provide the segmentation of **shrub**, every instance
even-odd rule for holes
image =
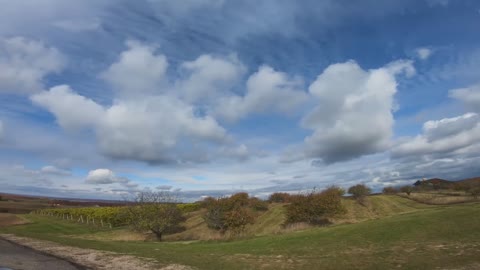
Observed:
[[[267,202],[255,197],[253,197],[249,199],[249,207],[254,210],[257,211],[267,211],[268,209],[268,204]]]
[[[402,187],[401,186],[400,191],[407,194],[408,195],[409,195],[413,192],[414,188],[412,186],[408,185]]]
[[[468,192],[471,195],[476,199],[480,196],[480,187],[473,187],[469,189]]]
[[[359,203],[363,204],[366,196],[367,196],[371,193],[371,189],[365,185],[363,184],[359,184],[352,186],[348,189],[348,193],[351,194],[352,194],[353,198],[359,202]]]
[[[277,192],[272,194],[271,194],[268,199],[268,202],[273,203],[286,203],[290,201],[291,195],[287,193]]]
[[[337,187],[331,187],[319,193],[315,192],[315,190],[308,194],[292,196],[290,205],[286,205],[286,223],[307,222],[311,224],[324,224],[329,223],[329,218],[330,218],[338,214],[342,214],[346,212],[341,200],[344,191]]]
[[[181,203],[183,204],[178,204],[177,207],[184,213],[188,213],[196,211],[200,209],[201,208],[201,204],[199,203]]]
[[[464,183],[454,183],[453,185],[453,189],[456,191],[464,191],[468,192],[470,188],[470,186]]]
[[[262,211],[267,210],[268,206],[265,202],[257,198],[250,198],[247,193],[238,193],[228,197],[214,199],[216,198],[206,198],[202,203],[207,210],[203,217],[208,227],[222,232],[223,233],[228,230],[234,233],[239,233],[243,231],[247,225],[254,222],[254,216],[251,210]]]
[[[247,208],[243,207],[237,207],[227,212],[226,211],[224,220],[226,228],[233,232],[234,234],[238,234],[244,231],[246,226],[249,224],[253,224],[254,220],[254,216],[252,214]]]
[[[382,193],[392,195],[390,194],[395,194],[399,191],[395,188],[390,186],[391,187],[384,187],[382,191]]]

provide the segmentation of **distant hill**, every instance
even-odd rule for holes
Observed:
[[[457,182],[469,185],[470,186],[479,186],[480,184],[480,177],[473,177],[475,178],[470,178],[458,181]]]
[[[456,181],[452,181],[439,178],[435,178],[424,180],[419,180],[414,183],[415,186],[424,185],[437,186],[448,187],[452,186],[456,184],[464,184],[470,186],[480,186],[480,177],[473,177],[475,178],[470,178]]]
[[[433,179],[423,180],[419,180],[414,183],[415,186],[425,185],[438,186],[446,186],[453,185],[455,182],[443,179],[437,178],[431,178]]]

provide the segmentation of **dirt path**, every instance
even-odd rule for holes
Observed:
[[[167,270],[192,270],[193,268],[187,266],[174,264],[170,265],[162,265],[151,259],[138,258],[138,257],[111,252],[65,246],[52,242],[22,237],[6,234],[2,234],[0,237],[19,245],[27,247],[40,252],[50,254],[58,258],[61,258],[75,263],[86,268],[61,268],[54,263],[55,267],[39,268],[37,263],[35,268],[22,268],[12,265],[6,265],[2,260],[3,250],[0,246],[0,266],[9,267],[16,269],[41,269],[58,269],[62,270],[79,269],[91,269],[114,270],[129,270],[133,269],[142,270],[150,270],[154,269]],[[17,254],[14,250],[11,254]],[[30,251],[34,254],[36,252]],[[62,260],[56,259],[61,262]],[[9,243],[3,240],[3,242]]]
[[[0,239],[0,270],[2,267],[21,270],[49,270],[53,269],[64,270],[74,270],[85,269],[85,268],[74,265],[64,260],[59,259],[54,257],[45,255],[28,248],[14,244],[10,242]]]

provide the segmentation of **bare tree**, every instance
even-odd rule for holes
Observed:
[[[144,191],[136,194],[133,200],[126,208],[125,214],[127,222],[134,230],[141,231],[151,231],[156,237],[158,241],[162,241],[162,236],[166,233],[174,232],[179,230],[181,222],[185,220],[182,211],[177,206],[178,201],[172,193],[168,191]]]

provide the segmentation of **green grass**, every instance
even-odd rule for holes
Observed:
[[[409,207],[411,211],[400,214],[353,224],[345,224],[278,235],[262,236],[244,240],[228,241],[170,242],[161,243],[151,242],[133,242],[99,241],[72,238],[71,235],[91,234],[95,229],[59,220],[35,216],[27,216],[34,223],[26,225],[4,228],[0,232],[38,238],[80,247],[114,251],[158,259],[161,263],[178,263],[194,266],[200,269],[390,269],[394,268],[409,269],[446,269],[464,267],[474,268],[479,266],[480,248],[480,204],[472,204],[426,207],[412,202]],[[270,217],[265,217],[265,223],[269,223]],[[389,200],[386,196],[379,200]],[[392,196],[390,200],[399,200]]]

